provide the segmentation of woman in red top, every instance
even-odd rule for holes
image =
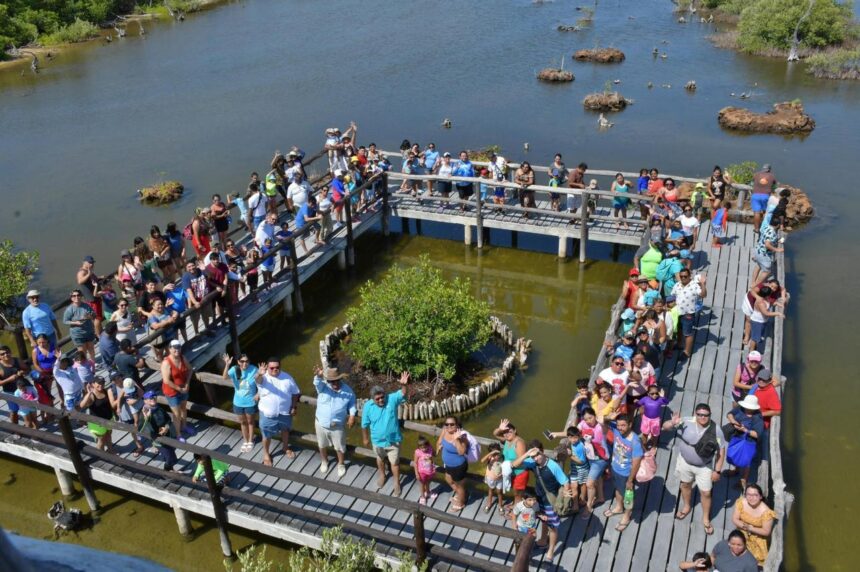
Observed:
[[[166,398],[173,414],[177,438],[181,438],[182,432],[186,425],[187,413],[187,404],[190,381],[193,370],[187,359],[181,353],[182,343],[178,340],[172,340],[169,345],[169,352],[162,362],[161,366],[162,382],[162,391]]]
[[[639,294],[638,280],[640,273],[637,268],[631,268],[628,273],[628,279],[624,282],[623,287],[622,294],[625,298],[626,308],[635,309],[640,293]]]
[[[205,208],[197,210],[191,224],[192,234],[192,244],[199,260],[201,260],[211,251],[210,232],[211,228],[210,223],[210,208]]]

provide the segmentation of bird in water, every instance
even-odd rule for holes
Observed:
[[[655,56],[659,55],[659,49],[655,46],[652,51],[652,54]]]
[[[612,127],[614,124],[607,119],[603,113],[600,113],[598,120],[598,122],[599,128],[604,129]]]
[[[105,39],[107,43],[111,43],[112,41],[112,35],[110,34],[108,34]]]
[[[523,145],[524,151],[529,151],[529,143],[527,142],[526,141]]]
[[[620,79],[617,79],[613,80],[613,83],[616,84],[620,84],[621,82],[621,80]]]
[[[447,118],[444,118],[442,122],[442,126],[445,128],[451,128],[452,124],[451,120]]]
[[[141,36],[145,36],[146,32],[142,23],[140,20],[137,20],[137,23],[139,27],[139,35]]]
[[[648,89],[652,89],[654,86],[653,82],[649,81],[646,86]]]
[[[667,59],[667,57],[668,57],[666,53],[665,52],[660,55],[661,59]]]
[[[34,54],[32,54],[31,69],[34,73],[38,74],[39,72],[39,62],[38,57]]]

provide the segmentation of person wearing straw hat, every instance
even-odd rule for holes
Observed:
[[[50,345],[56,345],[57,341],[57,333],[59,329],[56,316],[49,305],[40,301],[40,292],[34,289],[27,292],[27,298],[29,305],[24,310],[22,314],[22,320],[25,335],[29,341],[31,346],[35,348],[36,344],[36,339],[40,334],[44,334],[48,338]]]
[[[764,432],[764,420],[761,414],[761,408],[758,398],[752,394],[747,394],[727,416],[728,421],[734,431],[732,437],[725,436],[730,439],[737,436],[747,436],[757,442]],[[750,471],[751,464],[744,467],[739,467],[729,472],[730,476],[741,472],[740,484],[742,489],[746,488]]]
[[[315,429],[321,458],[320,473],[326,474],[329,468],[327,453],[327,449],[330,445],[335,451],[337,459],[337,478],[343,477],[346,472],[345,461],[346,444],[345,429],[354,426],[357,411],[355,394],[351,388],[342,381],[348,374],[338,372],[337,368],[329,367],[324,370],[317,366],[314,370],[314,378],[313,382],[318,396],[315,417]]]

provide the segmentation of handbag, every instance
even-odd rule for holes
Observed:
[[[543,490],[553,509],[559,517],[565,517],[574,514],[572,499],[563,494],[552,494],[542,479],[540,468],[535,467],[535,472]]]
[[[756,453],[757,447],[757,442],[751,439],[747,434],[734,436],[729,443],[727,449],[727,457],[729,462],[736,467],[743,468],[750,466]]]

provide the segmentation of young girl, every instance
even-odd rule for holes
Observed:
[[[722,242],[726,235],[728,214],[728,209],[731,208],[731,203],[727,201],[718,208],[713,210],[711,220],[712,246],[715,248],[721,248]]]
[[[35,403],[38,399],[38,394],[35,388],[29,384],[23,377],[16,380],[16,389],[14,392],[14,396],[30,401]],[[18,406],[18,413],[23,418],[25,427],[32,429],[36,429],[36,410],[33,408],[27,408],[23,406]]]
[[[271,283],[275,265],[275,257],[271,256],[263,261],[258,268],[262,272],[264,287],[268,287]],[[261,249],[261,259],[274,250],[272,239],[267,237],[264,242],[263,246]]]
[[[86,353],[82,351],[78,351],[74,358],[73,367],[77,373],[80,380],[85,385],[93,381],[95,376],[95,364],[93,360],[87,359]]]
[[[630,228],[626,222],[627,214],[627,208],[630,202],[630,198],[623,196],[630,192],[631,182],[625,179],[621,173],[617,173],[610,189],[613,193],[620,193],[618,196],[613,198],[613,217],[618,218],[620,213],[622,221],[620,222],[622,228]]]
[[[253,302],[257,303],[258,299],[256,291],[258,285],[259,273],[258,267],[253,266],[260,260],[260,251],[256,248],[252,248],[247,251],[246,266],[249,270],[245,274],[246,281],[248,285],[251,294],[253,294]]]
[[[436,499],[437,493],[430,493],[430,484],[436,471],[436,467],[433,461],[435,455],[435,451],[429,441],[421,435],[418,439],[418,445],[414,453],[413,460],[413,464],[416,480],[420,483],[421,489],[421,493],[418,504],[425,505]]]
[[[669,401],[665,396],[665,390],[654,385],[648,387],[647,394],[640,399],[638,403],[643,410],[640,428],[640,433],[645,439],[646,448],[650,447],[657,442],[660,434],[661,424],[661,411],[664,406],[668,405]]]
[[[502,495],[503,483],[501,460],[502,461],[501,445],[497,443],[493,443],[488,446],[488,453],[481,459],[481,463],[485,464],[486,468],[485,473],[485,482],[488,487],[488,493],[486,502],[484,508],[484,512],[487,513],[491,510],[495,495],[499,512],[503,514],[503,499]]]
[[[570,426],[566,432],[570,454],[570,464],[569,487],[573,501],[573,511],[579,511],[579,498],[585,498],[587,494],[586,489],[586,485],[590,468],[590,464],[586,454],[585,443],[580,431],[576,426]]]

